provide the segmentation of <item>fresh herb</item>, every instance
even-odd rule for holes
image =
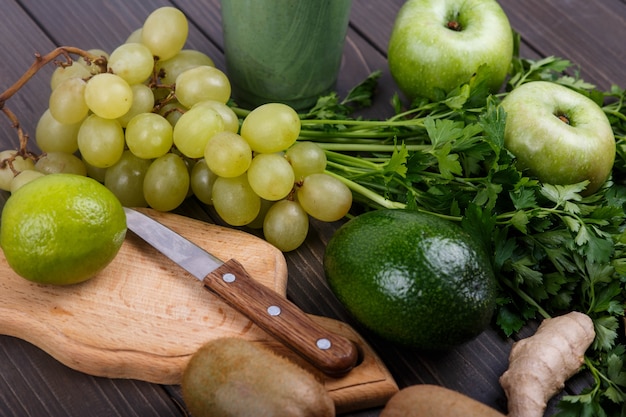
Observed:
[[[404,108],[398,96],[392,99],[396,115],[386,120],[364,120],[350,115],[361,105],[369,105],[379,73],[374,73],[341,101],[335,93],[321,98],[313,109],[302,117],[301,140],[314,141],[327,151],[328,171],[351,188],[360,209],[404,208],[432,213],[457,222],[479,239],[492,256],[494,268],[499,279],[500,292],[496,323],[507,337],[513,335],[531,320],[558,315],[571,310],[583,311],[592,317],[597,336],[585,359],[585,366],[594,379],[593,385],[579,394],[565,396],[561,402],[559,416],[619,416],[626,400],[626,366],[624,362],[623,318],[626,299],[626,243],[625,226],[626,188],[623,181],[626,168],[626,92],[616,86],[605,93],[584,81],[569,61],[555,57],[538,60],[514,58],[513,70],[505,92],[495,95],[488,94],[481,71],[468,83],[454,90],[442,101],[419,100]],[[515,158],[502,146],[506,115],[498,103],[509,91],[531,80],[543,80],[561,84],[587,95],[603,107],[614,128],[617,144],[616,162],[612,178],[602,189],[589,196],[580,195],[586,183],[563,186],[542,184],[517,169]]]

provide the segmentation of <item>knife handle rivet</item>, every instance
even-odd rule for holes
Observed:
[[[270,316],[277,316],[281,314],[281,308],[278,306],[272,305],[267,308],[267,311]]]
[[[225,273],[222,277],[223,281],[230,283],[234,282],[236,280],[236,276],[234,274],[230,273]]]
[[[331,341],[325,338],[321,338],[316,341],[316,344],[319,349],[324,350],[330,349],[331,345]]]

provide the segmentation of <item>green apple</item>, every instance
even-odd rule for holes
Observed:
[[[492,93],[499,90],[507,76],[512,58],[514,43],[512,30],[506,14],[495,0],[409,0],[402,6],[396,18],[388,46],[388,63],[390,71],[400,90],[410,99],[418,97],[426,97],[432,100],[441,99],[447,93],[460,85],[468,82],[482,64]]]
[[[611,174],[616,152],[615,138],[609,121],[603,110],[592,100],[580,93],[559,84],[543,81],[534,81],[522,85],[510,92],[503,100],[501,105],[507,113],[504,140],[505,147],[516,157],[518,168],[526,170],[542,182],[561,185],[578,183],[586,180],[590,181],[583,194],[590,194],[598,190],[606,181]]]

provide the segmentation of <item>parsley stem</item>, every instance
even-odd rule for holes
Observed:
[[[378,167],[370,161],[364,160],[360,161],[362,162],[361,166],[357,166],[353,165],[349,166],[343,165],[330,159],[327,163],[327,167],[334,168],[335,170],[339,170],[345,173],[348,173],[360,176],[366,176],[371,175],[372,171],[379,171]],[[372,164],[372,166],[366,166],[366,164]]]
[[[424,118],[413,118],[415,119],[391,120],[372,120],[350,119],[305,119],[301,120],[301,125],[308,127],[319,125],[330,125],[353,126],[370,129],[375,128],[383,128],[388,129],[392,127],[407,127],[405,126],[414,127],[424,127]]]
[[[595,381],[595,385],[592,389],[592,393],[598,393],[602,388],[602,382],[606,383],[609,387],[617,393],[623,398],[625,393],[621,388],[622,384],[616,382],[611,379],[610,372],[608,376],[596,367],[596,366],[586,354],[584,357],[584,364],[587,369],[592,375]]]
[[[329,175],[338,179],[342,182],[352,190],[364,196],[375,203],[382,207],[392,209],[403,209],[407,206],[405,204],[397,202],[387,199],[382,196],[363,186],[340,175],[336,174],[331,171],[324,171]]]
[[[620,119],[624,121],[626,121],[626,114],[624,114],[616,110],[613,110],[607,107],[603,108],[603,109],[605,113],[606,114]]]
[[[342,152],[388,152],[390,153],[397,149],[397,145],[391,144],[369,143],[363,143],[359,144],[351,142],[345,143],[317,143],[318,146],[324,150]],[[424,145],[414,144],[416,145],[406,144],[405,147],[408,151],[422,151],[433,147],[430,145]]]
[[[501,280],[503,282],[517,294],[521,298],[527,303],[531,305],[536,308],[538,313],[544,318],[551,318],[550,314],[545,311],[535,300],[518,287],[513,284],[510,280],[502,277]]]
[[[414,136],[414,132],[405,132],[394,134],[385,131],[371,130],[364,131],[360,130],[344,130],[328,132],[321,130],[313,130],[301,129],[299,140],[316,139],[321,142],[333,142],[347,138],[360,142],[365,143],[368,138],[371,143],[371,139],[388,139],[395,136],[406,137]]]

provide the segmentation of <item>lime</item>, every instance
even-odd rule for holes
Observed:
[[[490,259],[472,237],[456,224],[433,215],[403,210],[385,209],[365,213],[351,220],[338,229],[328,243],[324,257],[324,269],[329,285],[338,298],[357,321],[377,335],[398,345],[427,350],[447,349],[474,338],[489,325],[495,306],[496,285]]]
[[[51,174],[36,179],[21,187],[7,199],[0,221],[0,244],[9,265],[18,275],[38,283],[63,285],[81,282],[94,276],[114,259],[124,240],[126,231],[126,220],[123,208],[117,198],[103,185],[88,177],[72,174]]]

